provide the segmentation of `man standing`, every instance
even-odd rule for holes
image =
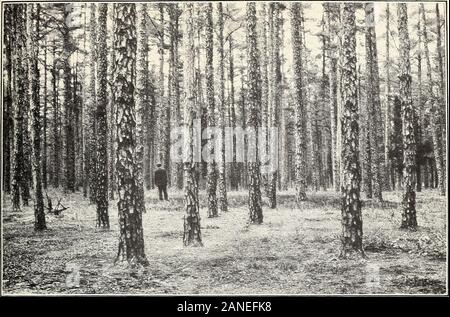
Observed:
[[[165,169],[161,167],[161,163],[157,163],[157,168],[154,174],[155,185],[158,187],[159,195],[159,200],[163,200],[163,192],[164,194],[164,199],[168,201],[167,186],[167,173]]]

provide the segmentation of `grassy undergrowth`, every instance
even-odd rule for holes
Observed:
[[[173,193],[169,202],[158,202],[155,191],[146,192],[146,212],[143,216],[146,253],[150,263],[148,267],[130,268],[123,264],[113,264],[117,251],[118,235],[116,202],[110,201],[111,230],[106,231],[95,229],[95,207],[78,193],[67,195],[57,192],[49,193],[54,197],[62,198],[63,205],[71,207],[61,217],[47,216],[48,230],[38,234],[33,231],[33,209],[29,206],[21,212],[11,212],[8,196],[4,196],[3,209],[3,289],[6,294],[59,294],[63,293],[102,294],[134,293],[139,294],[345,294],[377,293],[386,294],[421,294],[446,292],[446,246],[447,200],[433,191],[423,191],[417,195],[417,213],[419,228],[414,232],[399,229],[401,216],[400,192],[384,193],[386,202],[364,201],[363,216],[364,244],[367,258],[358,260],[342,260],[338,258],[340,245],[339,236],[341,231],[340,222],[339,197],[334,191],[309,193],[308,199],[297,209],[293,192],[280,192],[278,200],[278,208],[273,210],[264,205],[264,223],[260,225],[247,225],[247,192],[229,192],[229,212],[212,219],[206,218],[205,197],[201,197],[202,233],[204,248],[186,248],[182,246],[183,196],[181,192]]]

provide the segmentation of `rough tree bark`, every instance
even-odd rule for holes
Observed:
[[[212,3],[208,3],[206,9],[205,43],[206,57],[206,68],[205,73],[206,85],[207,119],[207,126],[211,129],[215,129],[216,120],[215,109],[214,80],[213,57],[213,32]],[[217,184],[216,157],[217,148],[215,146],[217,135],[212,135],[212,130],[209,131],[207,148],[208,152],[207,177],[207,181],[208,217],[218,217],[217,195],[216,197]]]
[[[143,168],[144,150],[144,129],[144,116],[145,112],[148,107],[147,93],[148,73],[148,68],[146,55],[148,54],[147,41],[148,43],[147,28],[147,4],[137,4],[137,20],[138,24],[137,29],[137,64],[136,97],[136,133],[136,152],[135,181],[137,186],[136,190],[139,197],[136,203],[140,204],[139,209],[145,212],[144,195]]]
[[[196,97],[195,93],[196,85],[195,81],[194,52],[194,35],[193,4],[187,2],[184,6],[184,53],[185,59],[183,63],[185,96],[184,97],[184,138],[185,148],[183,161],[184,163],[184,194],[185,205],[184,228],[183,242],[185,246],[202,246],[199,206],[198,193],[198,187],[196,165],[193,159],[194,135],[194,119],[199,117],[199,110],[195,103]]]
[[[35,218],[34,227],[35,231],[40,231],[46,229],[46,224],[44,210],[44,205],[42,185],[41,154],[41,133],[40,94],[40,89],[38,64],[39,32],[40,4],[27,4],[27,11],[28,45],[29,58],[29,79],[30,103],[33,121],[32,127],[33,153],[33,180],[35,188],[34,192],[35,196],[34,209],[34,214]]]
[[[427,69],[426,73],[427,79],[427,92],[429,100],[431,133],[433,142],[433,151],[436,164],[436,168],[438,176],[438,188],[441,195],[445,195],[445,187],[444,156],[442,142],[442,131],[440,122],[442,114],[440,110],[440,89],[434,90],[434,82],[432,76],[432,71],[430,55],[428,44],[429,40],[427,28],[427,22],[425,9],[423,2],[420,5],[420,10],[422,21],[422,33],[424,41],[424,50]]]
[[[69,19],[71,12],[71,4],[64,4],[64,25],[62,29],[63,31],[63,68],[64,94],[65,124],[65,177],[65,189],[72,192],[75,192],[75,145],[74,122],[74,105],[72,96],[71,81],[71,76],[70,57],[74,51],[74,46],[71,40],[70,27],[67,23],[70,19]]]
[[[260,123],[259,115],[261,102],[261,97],[259,84],[260,80],[259,67],[259,55],[257,47],[257,36],[256,27],[257,23],[255,3],[251,2],[247,3],[246,14],[247,47],[248,83],[248,94],[247,101],[249,114],[248,116],[247,127],[252,129],[257,137]],[[248,163],[249,171],[249,219],[251,223],[261,224],[263,221],[263,213],[261,203],[260,176],[260,163],[258,160],[258,139],[256,136],[253,143],[255,156],[255,160]]]
[[[137,181],[135,173],[136,159],[135,113],[134,80],[136,72],[136,11],[135,4],[121,4],[117,3],[114,8],[115,12],[114,40],[115,60],[115,78],[114,82],[115,92],[115,103],[117,108],[116,117],[116,124],[117,138],[116,163],[118,196],[119,229],[120,233],[117,259],[121,258],[131,264],[137,264],[148,265],[148,260],[146,259],[142,223],[142,203],[138,200],[142,198],[137,190]]]
[[[279,119],[278,116],[278,112],[280,108],[280,86],[281,82],[280,61],[280,35],[279,37],[280,28],[279,11],[280,13],[279,3],[270,3],[269,18],[273,19],[273,27],[271,37],[272,38],[271,43],[270,66],[272,70],[270,79],[272,82],[271,97],[269,119],[269,124],[271,129],[277,128]],[[269,138],[272,142],[270,148],[271,164],[269,174],[268,194],[269,202],[269,207],[273,209],[277,207],[276,193],[278,177],[278,171],[274,164],[275,158],[278,159],[277,144],[273,144],[273,138]]]
[[[404,185],[403,206],[402,221],[401,228],[416,229],[417,225],[415,202],[416,204],[415,181],[415,170],[416,148],[414,130],[414,111],[412,102],[411,81],[410,48],[410,42],[408,30],[408,25],[407,4],[400,2],[397,6],[398,26],[400,62],[400,72],[399,76],[400,84],[399,98],[401,103],[402,115],[403,156],[404,171],[403,169]]]
[[[103,3],[98,5],[98,24],[97,75],[97,91],[96,124],[97,129],[96,134],[96,156],[97,165],[95,178],[96,182],[95,190],[97,210],[97,227],[109,229],[108,200],[108,152],[107,146],[108,142],[107,93],[107,45],[106,41],[107,33],[107,4]]]
[[[26,14],[26,4],[22,4],[14,6],[15,15],[14,13],[15,25],[14,40],[15,42],[13,58],[14,78],[13,104],[14,110],[14,146],[12,168],[12,200],[13,210],[20,210],[20,199],[25,203],[28,198],[28,181],[25,180],[24,134],[24,127],[25,123],[24,114],[27,110],[26,104],[27,100],[27,94],[25,82],[27,75],[24,61],[26,53]]]
[[[218,142],[218,155],[215,156],[218,158],[218,199],[219,207],[222,212],[228,211],[227,193],[225,169],[226,164],[225,159],[225,114],[226,110],[225,99],[225,88],[224,65],[224,33],[223,9],[222,2],[217,3],[218,29],[218,42],[219,64],[218,70],[219,74],[219,86],[218,99],[219,103],[217,109],[219,113],[218,120],[218,127],[220,130],[220,134]]]
[[[367,88],[366,92],[367,96],[368,118],[368,125],[370,141],[371,171],[372,169],[372,185],[373,195],[378,201],[382,201],[382,186],[381,153],[379,149],[379,146],[382,141],[381,138],[381,121],[378,119],[381,118],[380,93],[378,62],[376,39],[375,26],[374,3],[366,3],[364,7],[365,9],[365,38],[366,60],[366,68],[367,76],[366,80]]]
[[[96,203],[96,187],[97,165],[97,134],[96,107],[97,109],[96,100],[97,99],[96,92],[96,79],[97,45],[97,26],[96,15],[95,13],[97,4],[91,2],[90,7],[90,19],[89,42],[90,47],[89,58],[89,74],[87,110],[88,114],[88,124],[87,135],[88,151],[84,154],[87,158],[86,167],[88,169],[87,176],[87,180],[89,188],[89,199],[91,204]]]
[[[342,28],[343,26],[342,65],[342,118],[340,116],[342,132],[342,150],[341,157],[343,170],[341,187],[342,195],[342,233],[341,240],[342,244],[341,253],[341,257],[347,257],[353,253],[360,254],[364,254],[362,243],[362,237],[363,233],[360,194],[360,167],[358,155],[359,139],[358,113],[356,75],[356,38],[355,11],[354,4],[350,3],[344,3],[343,7]]]
[[[297,203],[306,200],[306,191],[305,158],[304,154],[306,146],[305,137],[306,133],[303,122],[304,122],[305,109],[303,99],[303,80],[302,76],[303,72],[302,57],[302,35],[300,32],[301,17],[300,12],[300,3],[293,3],[291,7],[291,23],[292,37],[294,84],[294,99],[295,121],[295,155],[296,187],[296,199]]]

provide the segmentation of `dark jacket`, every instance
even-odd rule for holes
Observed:
[[[155,172],[154,174],[155,185],[158,186],[163,186],[167,185],[167,174],[166,170],[162,168],[158,168]]]

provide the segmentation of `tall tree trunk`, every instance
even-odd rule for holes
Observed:
[[[114,75],[115,53],[113,39],[110,40],[109,47],[109,51],[110,51],[108,63],[108,80],[109,84],[108,95],[108,114],[109,118],[108,123],[110,127],[109,136],[108,148],[109,158],[109,178],[108,182],[109,186],[109,198],[114,200],[117,189],[117,181],[115,168],[116,146],[115,141],[116,133],[116,129],[114,128],[115,122],[116,109],[114,101],[115,99],[114,95],[115,91],[113,83],[114,83]],[[113,5],[109,11],[108,17],[110,21],[106,21],[113,24],[114,16],[114,7]]]
[[[65,132],[65,151],[65,189],[74,192],[75,190],[75,149],[74,126],[74,105],[72,97],[71,80],[71,76],[70,57],[72,53],[72,47],[70,31],[70,27],[67,23],[70,19],[71,9],[69,4],[64,4],[64,15],[63,38],[63,56],[64,70],[63,74],[64,86]]]
[[[223,16],[223,9],[222,2],[217,3],[218,29],[218,41],[219,63],[218,71],[219,73],[219,86],[218,99],[219,103],[217,109],[219,113],[218,120],[218,127],[220,130],[220,134],[218,142],[218,155],[215,156],[218,158],[218,201],[221,212],[225,212],[228,211],[227,190],[226,184],[225,165],[225,115],[226,110],[225,101],[225,89],[224,66],[224,36],[223,31],[224,27]]]
[[[355,11],[354,4],[350,3],[344,3],[343,7],[342,28],[343,26],[342,65],[342,116],[340,119],[342,123],[342,164],[343,169],[341,189],[342,193],[342,233],[341,240],[342,244],[341,257],[346,257],[353,253],[364,254],[362,243],[362,219],[360,195],[360,169],[358,155],[358,140],[359,136],[357,95],[356,78],[356,38]]]
[[[233,46],[233,37],[230,35],[228,38],[229,50],[228,48],[229,66],[229,75],[230,89],[229,98],[230,116],[229,121],[230,119],[229,125],[233,130],[233,132],[236,127],[236,118],[235,97],[234,74],[234,69]],[[233,134],[232,146],[233,150],[233,161],[230,165],[230,171],[231,169],[230,176],[230,186],[232,190],[238,190],[238,164],[236,161],[236,138]]]
[[[428,45],[429,41],[427,29],[427,22],[425,10],[423,3],[421,3],[420,8],[422,20],[422,34],[424,38],[424,50],[427,69],[426,73],[427,77],[428,89],[427,93],[428,95],[430,107],[430,121],[433,144],[433,151],[436,164],[436,168],[438,176],[438,188],[441,195],[445,195],[445,177],[443,157],[444,156],[442,144],[442,131],[440,121],[442,115],[440,109],[440,88],[435,93],[433,86],[432,71],[429,48]]]
[[[436,41],[437,62],[438,78],[439,78],[438,85],[439,96],[437,106],[438,120],[437,124],[438,124],[441,131],[441,145],[442,149],[441,162],[441,176],[439,182],[440,195],[446,195],[446,181],[447,177],[446,172],[446,140],[447,136],[446,131],[445,112],[446,104],[445,102],[446,98],[445,83],[444,78],[445,78],[443,62],[443,52],[441,30],[441,19],[439,11],[439,3],[435,3],[436,19],[436,32],[437,36]]]
[[[424,120],[423,119],[424,115],[423,110],[422,82],[422,45],[421,24],[421,20],[419,16],[417,27],[418,41],[417,45],[418,47],[416,51],[417,53],[417,63],[418,95],[417,102],[414,113],[415,113],[415,128],[416,142],[419,147],[423,145],[423,124]],[[424,158],[423,151],[417,151],[416,156],[416,188],[417,192],[420,192],[422,188],[422,177],[421,164]]]
[[[337,78],[337,73],[338,61],[336,51],[338,49],[337,18],[336,6],[327,2],[324,6],[326,11],[328,24],[328,36],[330,37],[329,48],[329,65],[330,79],[329,83],[330,109],[330,119],[331,143],[332,178],[333,185],[336,192],[340,191],[339,159],[337,148]]]
[[[390,10],[389,3],[386,3],[386,10],[385,14],[386,22],[386,36],[385,53],[386,57],[385,64],[385,104],[386,102],[385,111],[385,120],[384,143],[384,152],[385,172],[384,181],[386,190],[394,189],[395,185],[391,186],[391,180],[393,177],[393,170],[389,154],[391,149],[390,141],[391,129],[391,116],[392,102],[393,98],[391,95],[391,87],[390,64]]]
[[[216,197],[217,183],[216,158],[215,144],[218,135],[212,135],[212,133],[216,123],[215,114],[214,75],[213,64],[213,28],[212,7],[212,3],[208,3],[206,9],[206,27],[205,31],[206,39],[205,43],[206,57],[206,82],[207,116],[207,123],[209,132],[208,141],[208,153],[207,176],[207,183],[208,217],[218,217],[217,195]]]
[[[271,102],[269,99],[269,84],[269,75],[268,68],[271,64],[270,57],[272,46],[273,37],[271,32],[273,31],[273,23],[272,16],[269,17],[270,23],[269,31],[271,35],[271,40],[268,44],[267,29],[267,6],[263,1],[261,4],[261,33],[261,49],[260,53],[261,57],[261,95],[261,121],[263,137],[264,139],[262,152],[265,156],[269,149],[268,139],[269,123],[269,105]],[[268,172],[261,172],[261,181],[264,189],[268,188]],[[262,162],[263,165],[267,168],[267,162]],[[271,70],[269,74],[272,74]]]
[[[165,96],[165,86],[164,63],[164,55],[165,43],[164,28],[165,24],[164,7],[167,4],[159,3],[158,5],[160,16],[160,20],[159,49],[160,64],[159,69],[159,91],[158,126],[159,131],[158,142],[158,154],[159,164],[160,162],[169,173],[170,171],[169,161],[170,139],[170,111]]]
[[[202,246],[199,206],[197,174],[193,157],[194,139],[194,119],[199,117],[199,108],[195,103],[195,94],[196,86],[195,82],[194,51],[194,34],[193,7],[193,3],[184,3],[184,51],[185,59],[183,63],[184,76],[183,74],[185,92],[184,107],[184,123],[185,133],[184,137],[185,147],[183,162],[184,162],[184,196],[185,204],[184,231],[183,242],[185,246]]]
[[[121,4],[117,3],[114,8],[115,12],[114,44],[115,56],[115,104],[117,108],[116,123],[117,136],[116,165],[118,189],[119,236],[118,259],[126,260],[131,264],[138,264],[147,265],[148,261],[145,254],[145,249],[142,222],[142,208],[143,202],[138,200],[142,198],[137,190],[137,179],[135,174],[136,160],[136,150],[137,142],[135,134],[135,114],[134,79],[136,72],[136,11],[135,4]]]
[[[12,155],[14,131],[14,110],[12,102],[13,102],[12,97],[12,67],[13,69],[12,56],[13,48],[12,43],[14,36],[13,31],[15,20],[14,7],[9,5],[5,7],[4,16],[5,20],[3,37],[5,48],[4,62],[5,70],[5,77],[3,83],[3,161],[3,190],[7,193],[11,193],[11,177]]]
[[[30,58],[29,63],[29,89],[31,93],[30,98],[30,102],[33,118],[32,130],[33,134],[33,175],[35,188],[34,192],[35,196],[34,211],[35,220],[34,225],[35,231],[40,231],[46,229],[46,223],[45,219],[42,186],[41,155],[41,138],[40,105],[40,97],[39,93],[40,87],[39,79],[38,58],[39,54],[38,50],[39,46],[39,30],[40,4],[27,4],[27,11],[28,45],[27,51],[28,50]]]
[[[291,22],[292,38],[293,60],[294,84],[294,99],[295,121],[295,155],[296,187],[296,199],[297,203],[306,200],[306,177],[305,173],[306,169],[305,155],[304,154],[306,147],[305,137],[306,133],[303,122],[304,122],[305,110],[303,99],[303,80],[302,76],[303,72],[302,57],[302,35],[300,31],[301,18],[300,11],[301,3],[293,3],[291,6]]]
[[[89,60],[88,108],[88,153],[86,153],[88,160],[87,164],[88,168],[89,199],[91,204],[96,203],[96,178],[98,174],[97,171],[97,144],[98,146],[97,138],[98,136],[96,114],[97,106],[96,83],[96,78],[97,46],[97,32],[96,9],[97,4],[91,2],[90,7],[90,20],[89,43],[90,47]]]
[[[178,45],[179,32],[178,27],[179,14],[178,4],[172,4],[168,7],[170,19],[170,55],[169,60],[170,64],[169,69],[170,72],[169,77],[169,87],[170,91],[169,96],[170,108],[170,118],[171,120],[170,125],[173,130],[177,129],[180,125],[180,93],[179,80]],[[177,162],[172,162],[171,171],[171,185],[175,188],[179,186],[182,188],[182,165]],[[171,139],[171,143],[175,140]]]
[[[367,103],[369,119],[368,124],[370,143],[373,195],[378,201],[382,201],[382,191],[381,158],[379,146],[382,143],[380,130],[381,122],[378,118],[381,118],[380,93],[379,81],[378,62],[375,27],[375,22],[374,7],[373,3],[365,3],[365,24],[366,28],[365,37],[366,61],[366,69],[367,75],[366,82],[368,87],[367,92]]]
[[[59,80],[59,70],[57,69],[56,58],[56,40],[53,41],[52,54],[53,65],[52,68],[52,93],[53,121],[52,132],[53,148],[52,181],[54,187],[58,189],[60,182],[60,172],[61,168],[60,159],[61,147],[60,145],[61,139],[59,131],[59,110],[58,93],[57,89]]]
[[[25,168],[24,145],[24,127],[26,124],[24,116],[24,112],[26,112],[27,93],[25,84],[27,75],[25,66],[26,44],[26,14],[26,4],[20,4],[15,6],[14,10],[15,28],[14,40],[15,42],[13,58],[14,76],[13,104],[14,108],[14,147],[12,173],[12,200],[13,210],[20,210],[20,198],[25,205],[28,198],[28,182],[26,179]]]
[[[97,72],[97,93],[96,122],[97,129],[96,134],[96,139],[97,143],[96,148],[97,152],[96,185],[95,192],[96,196],[97,214],[97,227],[109,229],[108,200],[108,151],[107,146],[108,142],[107,93],[107,45],[106,41],[107,33],[107,4],[99,4],[98,11],[98,42],[97,59],[98,63]]]
[[[397,4],[398,27],[400,55],[400,73],[399,77],[400,83],[400,89],[399,94],[402,110],[402,127],[403,143],[404,185],[403,208],[402,221],[401,228],[415,229],[417,226],[415,202],[416,204],[415,181],[415,165],[416,151],[414,131],[414,119],[411,88],[410,44],[408,27],[407,4],[403,3]]]
[[[45,39],[44,44],[44,84],[43,99],[44,97],[43,104],[44,102],[43,109],[43,125],[42,129],[43,129],[42,133],[43,137],[42,148],[43,149],[42,156],[43,157],[42,164],[42,178],[43,188],[46,190],[48,186],[48,143],[47,138],[48,120],[48,116],[47,83],[47,42]]]
[[[280,35],[279,37],[280,28],[279,13],[280,11],[278,3],[270,3],[269,5],[271,13],[268,17],[273,19],[273,28],[271,36],[272,37],[271,46],[271,61],[270,66],[272,70],[271,74],[272,88],[269,122],[272,132],[273,129],[278,127],[278,112],[280,108],[280,86],[281,82],[280,61],[280,57],[279,53],[280,47]],[[270,135],[269,139],[270,141],[270,157],[269,186],[268,196],[269,200],[269,207],[273,209],[277,207],[276,193],[278,177],[278,152],[278,139],[274,140],[275,135]]]
[[[260,163],[258,159],[258,133],[260,122],[259,116],[261,100],[259,84],[260,80],[257,41],[257,36],[256,27],[257,23],[255,2],[247,3],[246,12],[247,51],[248,79],[248,96],[247,100],[249,113],[247,126],[254,131],[255,137],[250,146],[254,147],[253,151],[256,159],[248,163],[249,167],[249,219],[251,223],[261,224],[263,221],[263,213],[261,203],[260,176]]]

